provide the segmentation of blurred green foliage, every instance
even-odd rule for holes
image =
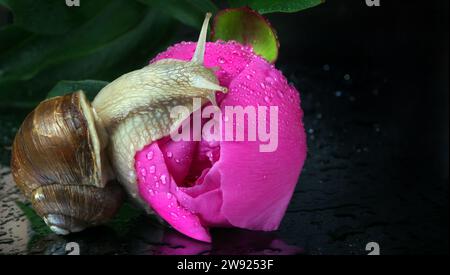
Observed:
[[[103,81],[110,81],[124,73],[143,66],[158,52],[180,39],[180,30],[188,28],[199,29],[207,10],[216,13],[220,7],[239,6],[249,6],[261,13],[276,12],[293,12],[316,5],[324,0],[263,0],[259,1],[247,0],[214,1],[208,0],[98,0],[82,1],[80,7],[68,7],[64,0],[35,1],[31,0],[0,0],[0,5],[10,10],[13,15],[13,23],[0,28],[0,108],[32,108],[45,97],[54,85],[62,80],[81,81],[88,79],[95,79]],[[188,37],[191,41],[196,38]]]
[[[325,0],[229,0],[230,7],[240,7],[247,6],[257,11],[261,14],[264,14],[276,12],[282,12],[291,13],[296,12],[316,6],[325,2]]]
[[[57,83],[53,89],[48,93],[46,98],[50,98],[67,94],[80,90],[84,91],[84,92],[89,100],[92,101],[100,90],[109,83],[105,81],[91,80],[71,81],[64,80]]]
[[[176,32],[177,22],[171,17],[139,1],[121,0],[112,0],[82,1],[82,6],[69,8],[63,0],[32,1],[18,0],[2,0],[13,11],[14,23],[0,29],[0,106],[17,107],[32,107],[45,97],[49,90],[60,80],[73,80],[96,79],[109,81],[126,72],[146,64],[153,55],[169,45]]]

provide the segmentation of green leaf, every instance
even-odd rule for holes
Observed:
[[[113,6],[114,13],[109,16],[101,16],[105,19],[98,22],[98,26],[89,22],[84,23],[89,27],[81,26],[81,28],[87,29],[94,26],[97,31],[91,34],[94,38],[92,41],[84,39],[82,47],[86,50],[76,52],[78,47],[70,47],[66,50],[70,53],[69,59],[62,58],[57,62],[52,61],[56,56],[65,57],[65,54],[57,55],[49,54],[45,48],[56,44],[53,53],[63,53],[64,48],[58,47],[58,40],[53,41],[43,48],[43,52],[35,51],[36,56],[30,55],[37,60],[42,60],[43,64],[38,64],[40,62],[23,60],[20,67],[11,60],[12,67],[23,70],[15,75],[20,79],[1,77],[2,64],[0,61],[0,107],[11,106],[26,108],[32,108],[47,95],[48,91],[59,81],[63,79],[77,80],[92,79],[100,79],[110,81],[127,72],[141,67],[148,63],[151,57],[160,50],[168,46],[171,38],[175,32],[173,21],[170,17],[161,15],[158,11],[147,9],[143,5],[121,0],[119,1],[111,1],[111,5],[118,2],[122,4]],[[109,27],[118,24],[126,25],[123,19],[128,17],[115,16],[116,13],[130,14],[129,9],[133,12],[138,9],[144,13],[135,25],[126,31],[110,36],[111,40],[103,39],[104,43],[100,43],[101,37],[106,37],[100,32],[110,32]],[[21,51],[14,49],[18,56],[27,55]],[[62,38],[66,39],[74,33],[78,33],[77,29]],[[112,24],[110,18],[122,19],[116,23]],[[97,42],[92,45],[85,44]],[[122,5],[129,2],[128,6]],[[45,54],[45,58],[39,56]],[[100,38],[95,38],[96,34]],[[0,59],[5,57],[0,55]]]
[[[50,229],[45,223],[41,217],[39,217],[30,204],[28,204],[18,201],[16,201],[17,206],[21,209],[27,219],[30,223],[31,228],[33,232],[33,234],[29,241],[27,245],[28,249],[30,249],[36,243],[45,237],[53,233]]]
[[[114,1],[103,10],[99,15],[88,21],[77,29],[62,37],[56,36],[36,36],[28,40],[26,44],[15,48],[15,50],[0,56],[0,82],[11,80],[28,80],[35,76],[38,72],[52,64],[57,64],[75,58],[83,56],[92,52],[110,42],[135,27],[141,20],[143,16],[143,12],[138,4],[122,1]],[[115,17],[115,21],[110,19]]]
[[[5,7],[8,8],[9,8],[9,5],[8,0],[0,0],[0,5]]]
[[[62,81],[58,82],[56,86],[48,93],[47,98],[50,98],[67,94],[80,90],[84,92],[89,100],[92,101],[99,91],[106,86],[109,82],[94,80],[85,80],[81,81]]]
[[[43,236],[53,233],[45,223],[42,218],[38,216],[31,206],[22,202],[16,201],[17,206],[22,210],[26,217],[29,221],[31,225],[32,230],[39,236]]]
[[[72,29],[77,27],[86,20],[93,16],[106,5],[108,4],[109,0],[82,1],[82,4],[78,7],[68,7],[64,0],[49,0],[41,1],[19,0],[10,0],[5,3],[13,12],[14,24],[34,33],[43,34],[63,34]]]
[[[14,47],[16,47],[22,43],[28,38],[32,35],[28,32],[14,25],[8,25],[1,28],[0,29],[0,52],[2,53]]]
[[[163,0],[165,1],[157,0],[138,0],[141,2],[151,6],[151,7],[156,9],[171,16],[182,23],[189,26],[196,28],[200,28],[204,19],[206,13],[209,12],[215,13],[218,9],[210,0]]]
[[[248,8],[244,7],[245,8],[227,9],[220,12],[215,16],[212,32],[212,37],[213,41],[220,40],[228,41],[233,40],[237,41],[245,45],[251,45],[255,53],[260,55],[273,64],[276,61],[278,54],[279,43],[275,32],[268,21],[258,13]]]
[[[261,14],[264,14],[276,12],[282,12],[291,13],[296,12],[310,8],[316,6],[325,2],[325,0],[228,0],[231,7],[242,7],[247,6],[257,11]]]

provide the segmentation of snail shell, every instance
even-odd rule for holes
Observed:
[[[52,98],[41,103],[26,117],[15,138],[12,149],[11,167],[14,180],[20,189],[31,202],[34,209],[54,232],[61,234],[80,231],[88,226],[100,224],[113,216],[121,205],[123,195],[121,189],[113,179],[113,174],[104,151],[105,143],[105,132],[95,120],[96,115],[83,92],[79,91],[68,95]]]

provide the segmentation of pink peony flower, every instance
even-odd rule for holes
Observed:
[[[135,170],[147,169],[151,176],[143,177],[138,172],[138,186],[141,196],[160,216],[178,231],[197,240],[211,242],[208,227],[235,227],[253,230],[273,231],[278,228],[292,195],[305,160],[307,147],[306,138],[302,121],[303,113],[300,107],[299,94],[294,87],[288,84],[285,77],[276,69],[262,58],[254,54],[251,48],[243,46],[235,42],[206,43],[205,67],[218,67],[216,73],[221,85],[229,89],[229,94],[217,94],[218,105],[223,112],[226,106],[278,106],[278,148],[272,152],[260,152],[261,141],[223,141],[217,142],[195,141],[174,141],[168,137],[148,145],[135,155]],[[163,59],[170,58],[188,61],[192,58],[197,43],[180,43],[159,54],[152,62]]]

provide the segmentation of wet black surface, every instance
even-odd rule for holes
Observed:
[[[270,233],[220,229],[213,231],[213,244],[209,245],[190,240],[142,215],[124,224],[128,228],[119,231],[106,226],[92,229],[63,238],[51,234],[33,238],[36,234],[14,201],[23,199],[14,187],[7,166],[2,169],[0,184],[0,254],[65,254],[65,244],[76,240],[80,245],[82,254],[337,254],[366,254],[365,247],[368,242],[378,242],[382,254],[401,254],[448,253],[448,6],[448,1],[389,1],[382,1],[382,8],[367,8],[363,1],[329,1],[325,6],[297,14],[276,14],[269,17],[278,31],[282,47],[278,65],[300,91],[305,115],[305,124],[308,134],[309,154],[291,203],[279,231]],[[1,128],[2,164],[8,164],[12,134],[24,115],[2,110]]]

